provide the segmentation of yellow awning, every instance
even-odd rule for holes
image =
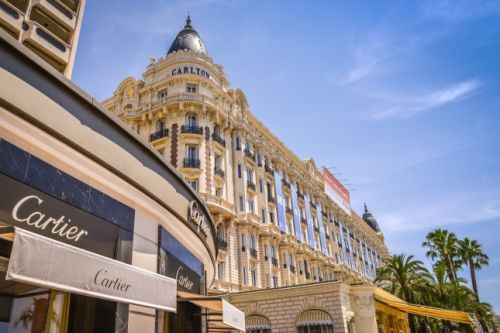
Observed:
[[[431,307],[418,305],[408,303],[401,299],[387,292],[380,288],[376,288],[374,294],[375,300],[404,312],[434,318],[472,325],[474,324],[467,312],[457,311]]]
[[[270,329],[271,329],[271,324],[269,320],[265,317],[258,315],[251,315],[246,318],[246,322],[245,322],[247,330]]]

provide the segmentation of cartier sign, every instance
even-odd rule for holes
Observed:
[[[20,228],[75,246],[109,257],[114,257],[118,235],[118,226],[108,222],[82,210],[24,184],[0,173],[0,222]]]
[[[188,209],[188,220],[195,225],[196,229],[196,231],[204,236],[205,239],[209,235],[210,231],[209,225],[205,215],[200,209],[197,202],[193,200],[193,201],[190,202]]]

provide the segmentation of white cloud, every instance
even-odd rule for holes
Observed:
[[[490,15],[494,15],[500,11],[500,3],[495,0],[429,0],[422,2],[422,12],[425,18],[430,19],[434,19],[450,21],[456,23],[476,19]]]
[[[476,90],[481,86],[481,82],[476,79],[470,79],[464,81],[458,82],[447,87],[429,93],[421,96],[399,96],[383,94],[370,94],[366,96],[379,101],[381,105],[378,110],[372,111],[368,118],[379,120],[393,118],[398,118],[402,119],[412,117],[425,112],[445,105],[454,102],[468,98],[472,92]]]
[[[448,225],[461,224],[466,224],[496,219],[500,219],[500,199],[493,200],[484,194],[480,195],[469,194],[465,195],[449,195],[441,200],[437,201],[431,199],[427,202],[416,202],[414,207],[400,207],[397,211],[382,213],[378,219],[384,232],[390,232],[414,230],[425,230]]]

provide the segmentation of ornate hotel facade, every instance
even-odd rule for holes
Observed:
[[[165,57],[157,60],[152,58],[141,79],[127,78],[121,82],[111,98],[103,101],[103,105],[122,120],[144,139],[178,171],[198,193],[207,206],[215,224],[219,247],[215,280],[211,288],[212,293],[242,291],[264,288],[282,287],[315,282],[339,280],[348,283],[371,281],[388,252],[376,221],[366,208],[362,218],[350,208],[347,190],[324,168],[320,172],[312,159],[301,160],[250,111],[249,103],[241,89],[232,89],[222,66],[217,64],[209,57],[202,40],[188,17],[185,27],[178,34]]]

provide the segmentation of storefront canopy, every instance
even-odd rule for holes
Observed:
[[[169,311],[176,311],[177,297],[177,283],[175,279],[167,277],[72,246],[19,228],[3,229],[0,235],[3,239],[13,239],[12,249],[6,274],[6,279],[93,297]]]
[[[403,312],[450,321],[472,325],[476,325],[473,320],[473,315],[465,312],[431,307],[412,304],[408,303],[397,297],[379,288],[376,288],[374,294],[375,300],[394,308]]]
[[[180,291],[178,291],[178,296],[182,299],[188,301],[201,307],[204,307],[210,310],[207,314],[207,319],[210,325],[209,331],[213,332],[220,331],[228,332],[228,329],[235,329],[239,331],[245,331],[245,316],[243,312],[219,296],[206,296]]]

